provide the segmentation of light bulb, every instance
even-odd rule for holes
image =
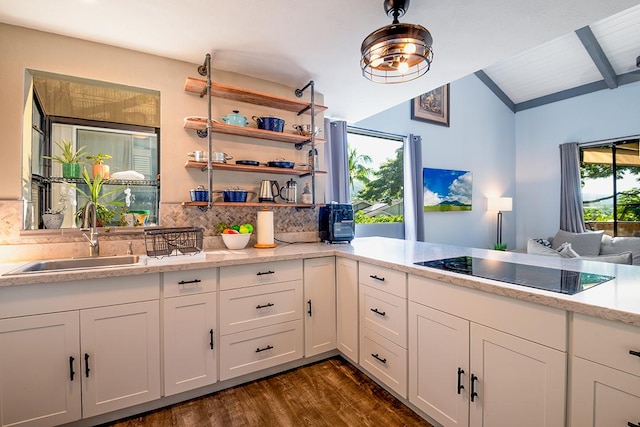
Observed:
[[[416,49],[416,45],[412,43],[408,43],[404,46],[403,51],[404,53],[410,55],[415,53],[417,48]]]
[[[400,62],[397,68],[398,72],[402,74],[406,74],[409,69],[409,66],[407,62],[403,61],[401,62]]]

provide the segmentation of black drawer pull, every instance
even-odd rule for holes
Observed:
[[[378,353],[373,353],[370,355],[379,361],[384,364],[386,364],[387,360],[386,358],[381,358]]]
[[[270,270],[269,271],[263,272],[258,272],[257,275],[258,276],[264,275],[275,274],[275,272]]]
[[[312,317],[312,301],[310,300],[307,301],[308,307],[308,313],[309,317]]]
[[[376,280],[383,281],[384,283],[385,279],[384,277],[379,277],[376,275],[370,275],[369,277]]]
[[[457,394],[461,394],[461,392],[464,388],[464,386],[461,382],[461,377],[464,373],[464,371],[462,368],[458,368],[457,375]]]
[[[265,346],[267,347],[261,348],[257,348],[255,352],[258,353],[268,350],[273,349],[274,347],[270,345]]]
[[[268,303],[264,305],[258,305],[257,304],[256,309],[260,309],[265,308],[272,307],[275,305],[272,303]]]
[[[214,349],[214,333],[213,329],[210,329],[209,333],[210,335],[210,349]]]
[[[638,424],[631,423],[633,422],[628,422],[627,425],[629,427],[640,427],[640,422],[636,423]]]
[[[200,279],[193,279],[195,280],[190,280],[186,281],[182,280],[177,283],[181,285],[187,284],[198,283],[202,282],[201,281]]]
[[[472,374],[471,377],[471,393],[470,398],[471,402],[474,402],[475,397],[479,395],[478,394],[475,390],[475,381],[479,380],[478,379],[478,377],[474,374]]]
[[[85,363],[85,374],[88,379],[90,370],[89,365],[89,359],[90,357],[88,353],[85,353],[84,357]]]
[[[73,364],[74,360],[75,360],[73,356],[70,356],[69,359],[69,367],[70,377],[70,381],[73,381],[74,379],[75,373],[73,368]]]
[[[379,315],[384,317],[385,315],[386,317],[386,312],[382,311],[384,312],[379,311],[377,308],[372,308],[369,310]]]
[[[638,351],[631,350],[630,349],[629,354],[635,356],[640,357],[640,352]]]

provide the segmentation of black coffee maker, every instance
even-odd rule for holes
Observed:
[[[319,210],[319,236],[321,240],[331,243],[349,243],[355,236],[355,228],[354,213],[352,204],[345,204],[333,202],[325,206],[321,206]]]

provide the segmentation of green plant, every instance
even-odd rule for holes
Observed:
[[[101,175],[99,173],[92,181],[86,168],[84,167],[82,177],[84,182],[88,187],[88,193],[76,186],[77,191],[90,201],[94,203],[96,208],[98,222],[103,225],[107,225],[115,218],[115,212],[108,209],[106,205],[123,206],[125,202],[119,201],[104,201],[105,198],[118,192],[123,190],[124,186],[114,189],[102,194],[102,189],[104,182]],[[76,212],[76,216],[80,219],[83,219],[85,205]]]
[[[95,165],[100,165],[104,163],[104,161],[112,158],[112,156],[108,154],[102,153],[97,153],[99,154],[87,156],[86,158],[93,161]]]
[[[507,247],[507,244],[503,243],[495,243],[494,248],[494,250],[505,251],[506,251]]]
[[[72,142],[62,139],[60,143],[56,141],[54,143],[60,150],[60,154],[53,156],[44,156],[44,158],[50,159],[56,162],[61,164],[65,164],[82,163],[80,159],[86,147],[84,146],[79,147],[77,150],[74,150]]]

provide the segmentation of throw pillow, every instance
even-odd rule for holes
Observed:
[[[598,256],[600,253],[600,249],[602,238],[604,231],[577,233],[573,233],[562,230],[559,230],[553,239],[552,244],[552,249],[557,249],[565,242],[571,243],[573,250],[581,256]]]
[[[527,244],[527,254],[544,255],[565,258],[573,258],[572,254],[569,252],[571,249],[571,244],[568,243],[561,248],[560,251],[543,245],[537,242],[533,239],[528,239]],[[571,252],[575,253],[574,251]]]
[[[579,259],[611,263],[632,265],[633,257],[632,252],[624,252],[619,254],[607,255],[601,255],[594,257],[584,257],[580,256]]]

